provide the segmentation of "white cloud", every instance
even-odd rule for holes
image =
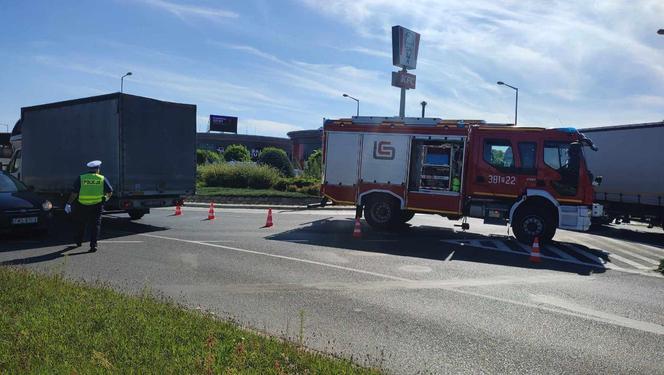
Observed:
[[[190,17],[197,17],[219,22],[231,18],[238,18],[239,14],[234,12],[218,8],[212,8],[188,4],[179,3],[162,0],[138,0],[144,3],[151,6],[167,11],[181,19],[186,20]]]
[[[660,102],[664,85],[664,39],[655,33],[661,26],[661,16],[664,12],[664,2],[657,0],[585,2],[552,1],[540,2],[517,2],[430,0],[399,2],[388,0],[300,0],[314,11],[345,24],[365,41],[362,47],[371,50],[378,46],[389,53],[390,26],[400,24],[421,33],[420,60],[416,71],[418,88],[408,95],[427,98],[432,110],[439,108],[454,108],[470,110],[470,114],[456,113],[457,117],[479,114],[488,115],[502,112],[501,121],[509,118],[513,92],[495,86],[496,81],[503,80],[521,88],[519,117],[526,123],[535,122],[544,125],[558,126],[561,117],[589,123],[632,116],[635,123],[663,117]]]
[[[238,128],[238,132],[242,133],[243,132],[250,134],[255,134],[268,136],[283,137],[285,138],[287,133],[291,131],[301,130],[304,128],[292,124],[268,120],[249,118],[247,119],[239,119]]]

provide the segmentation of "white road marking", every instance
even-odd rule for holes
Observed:
[[[212,243],[232,243],[236,241],[232,240],[203,240],[199,242]]]
[[[581,261],[574,258],[574,260],[560,259],[562,258],[548,256],[544,255],[539,255],[543,259],[547,259],[569,263],[579,264],[577,265],[591,266],[597,268],[608,268],[604,264],[600,263],[590,263]],[[529,255],[521,251],[518,251],[510,249],[504,244],[504,248],[499,248],[501,249],[480,245],[481,246],[470,245],[493,251],[504,252],[520,255]],[[457,242],[465,243],[469,243],[473,240],[441,240],[441,242],[453,243],[454,244],[460,244]],[[525,250],[528,249],[528,253],[531,251],[526,246],[517,242],[513,242]]]
[[[304,259],[281,255],[262,252],[215,244],[198,241],[186,240],[177,238],[161,236],[149,234],[138,234],[142,236],[187,243],[220,248],[233,251],[258,255],[276,258],[317,265],[325,267],[360,273],[384,278],[401,281],[411,281],[411,280],[370,271],[347,267],[321,262]]]
[[[514,251],[506,245],[505,244],[503,241],[499,240],[495,240],[494,243],[495,246],[496,244],[497,249],[503,251],[508,251],[506,252]]]
[[[137,240],[100,240],[99,243],[110,244],[126,244],[139,243],[143,243],[143,241]]]
[[[566,242],[565,246],[585,257],[596,262],[597,263],[601,264],[606,265],[606,261],[602,258],[583,249],[573,244],[567,243]],[[589,248],[591,247],[587,244],[582,243],[578,240],[574,242],[577,242]]]
[[[607,251],[609,254],[609,258],[612,258],[621,262],[629,265],[637,269],[644,270],[649,270],[653,268],[654,267],[645,266],[641,264],[620,256],[614,253],[610,253],[610,252]],[[584,245],[589,248],[593,247],[587,243],[577,240],[574,241],[580,244]]]
[[[553,306],[584,315],[588,318],[599,321],[634,329],[657,334],[664,335],[664,326],[653,323],[640,321],[620,316],[615,314],[599,311],[586,307],[575,304],[575,303],[551,296],[539,295],[533,295],[531,297],[533,301]]]
[[[456,251],[453,251],[446,257],[445,262],[447,262],[451,261],[451,259],[453,256],[455,252]]]
[[[549,244],[544,246],[544,250],[545,249],[552,252],[556,254],[563,259],[574,262],[578,262],[578,259],[575,258],[568,254],[564,251],[552,245]]]
[[[611,251],[620,251],[623,253],[641,260],[654,265],[659,265],[659,260],[651,258],[638,254],[637,251],[645,253],[651,256],[658,256],[654,253],[649,251],[639,244],[635,244],[610,238],[603,237],[600,239],[616,244],[622,248],[616,249],[612,247]],[[623,248],[627,248],[631,250],[623,250]]]

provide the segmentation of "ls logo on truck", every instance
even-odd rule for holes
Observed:
[[[374,141],[373,154],[374,159],[385,160],[394,160],[395,156],[395,147],[391,145],[391,141]]]

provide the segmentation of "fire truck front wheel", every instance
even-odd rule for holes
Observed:
[[[364,206],[364,216],[369,225],[378,229],[387,229],[395,227],[402,223],[401,218],[401,211],[398,202],[392,197],[381,195],[369,197]]]
[[[408,210],[401,210],[400,213],[400,222],[402,223],[406,223],[412,219],[414,217],[415,213],[414,211]]]
[[[520,209],[515,213],[513,222],[511,224],[514,234],[518,241],[531,246],[536,236],[540,242],[547,242],[551,240],[555,234],[557,226],[555,216],[548,210],[544,208],[533,206],[528,206]]]

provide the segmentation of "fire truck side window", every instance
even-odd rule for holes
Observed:
[[[536,143],[532,142],[521,142],[518,144],[521,164],[521,168],[525,170],[531,170],[535,169],[536,157],[536,152],[537,148]]]
[[[545,142],[544,147],[544,160],[545,164],[553,169],[558,171],[567,165],[569,161],[569,144],[564,143],[550,142]]]
[[[510,142],[506,140],[485,140],[483,157],[486,162],[495,167],[500,168],[511,168],[515,167],[512,147]]]

